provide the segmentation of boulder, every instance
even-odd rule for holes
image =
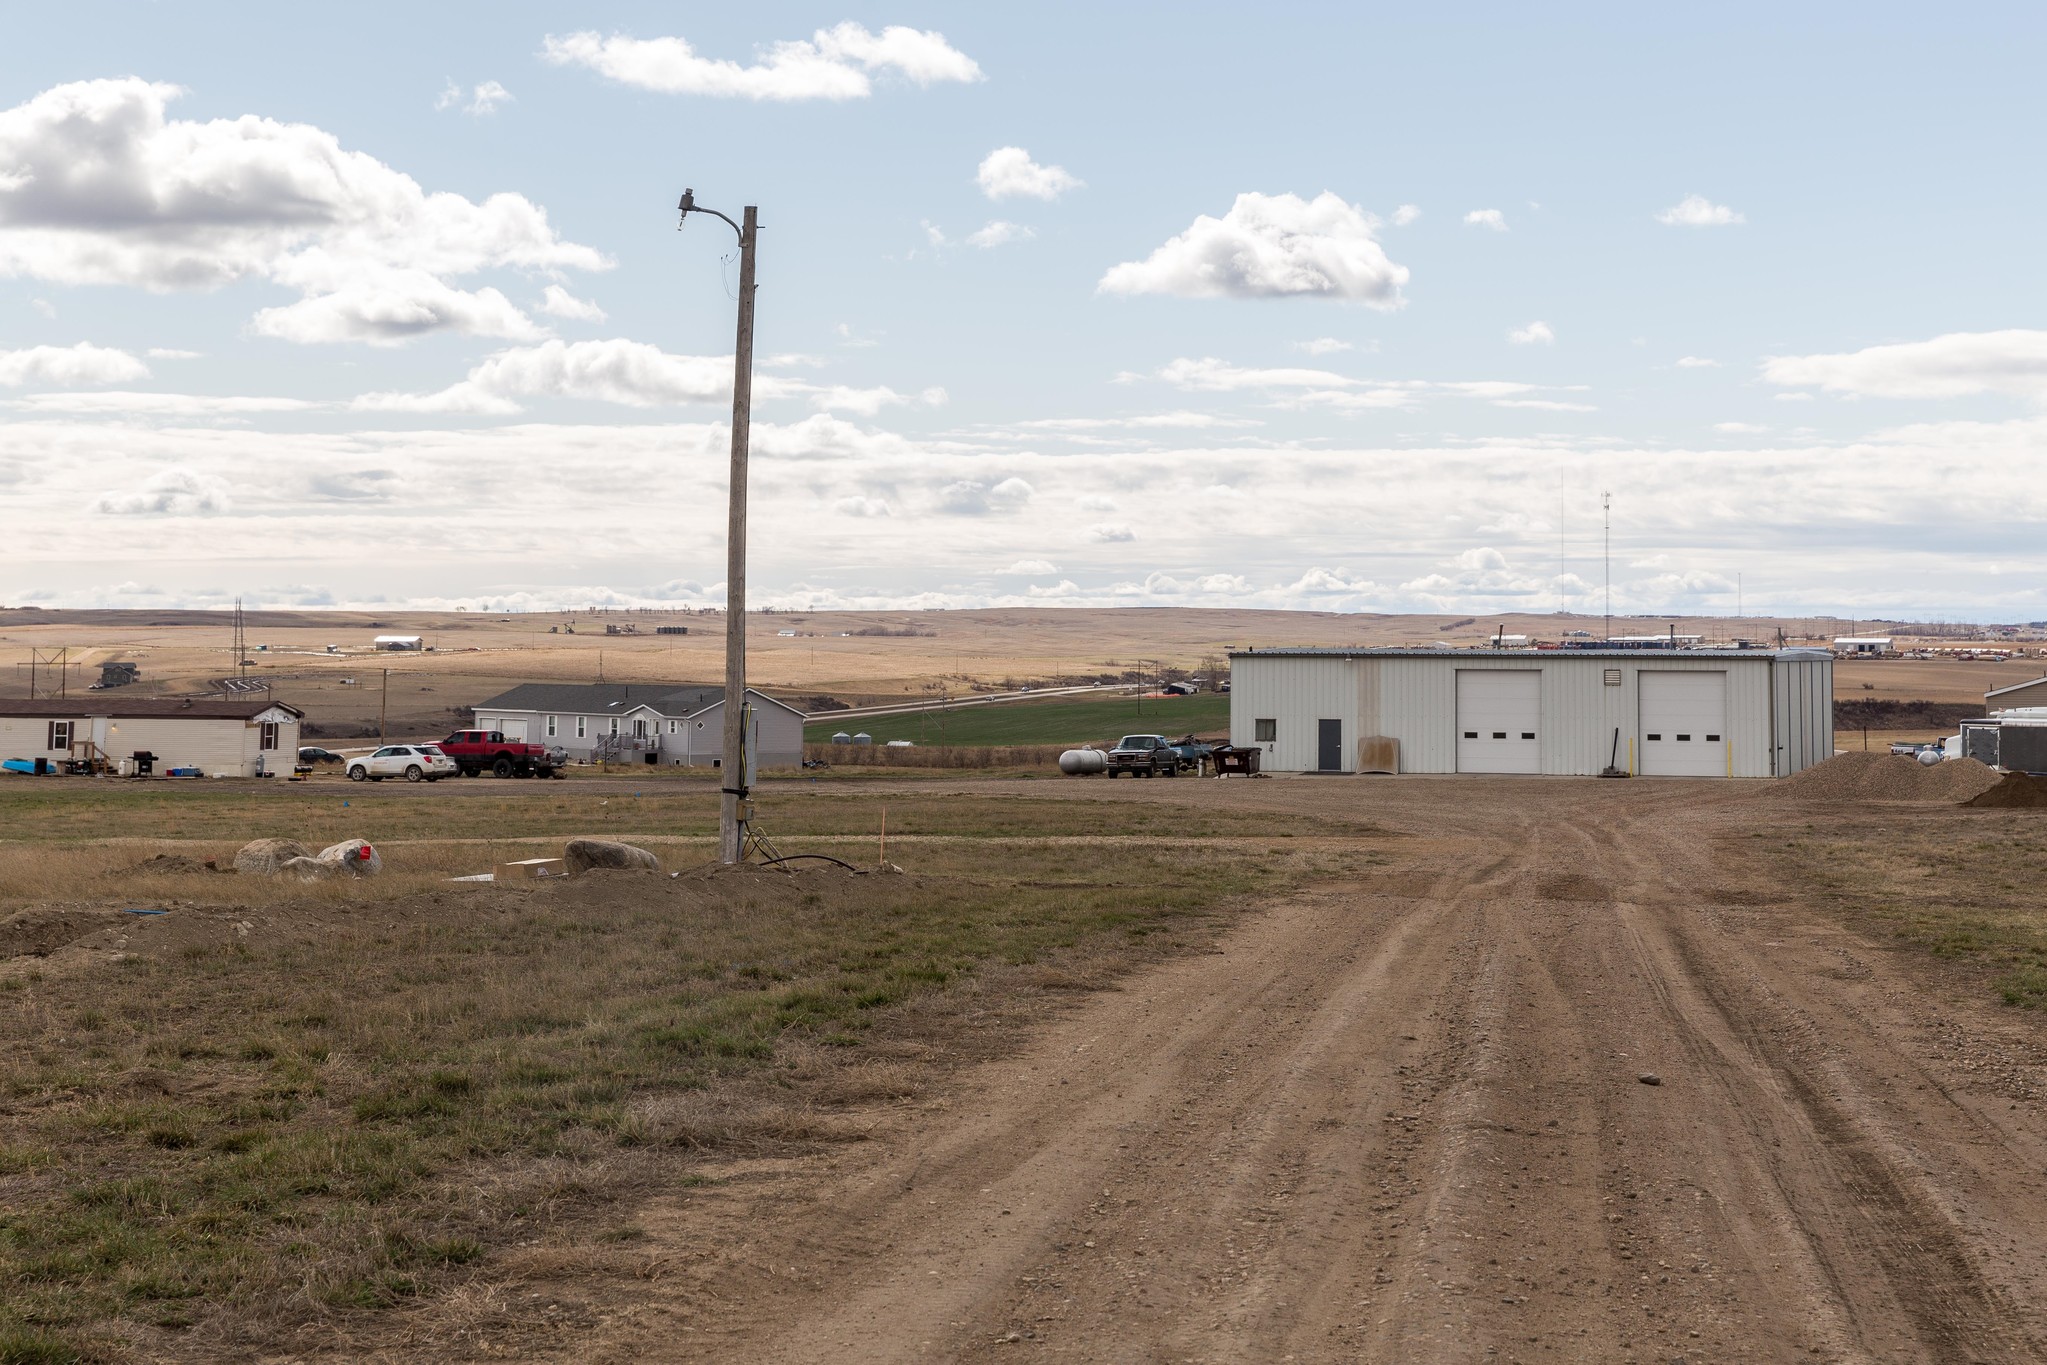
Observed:
[[[287,860],[278,870],[280,875],[295,875],[306,881],[329,879],[347,875],[340,862],[325,860],[315,857],[300,857]]]
[[[585,838],[578,838],[567,841],[563,860],[571,876],[595,868],[624,869],[660,871],[660,861],[653,853],[635,846],[611,841]]]
[[[374,875],[381,871],[381,857],[371,844],[361,839],[351,839],[325,848],[317,856],[319,861],[333,865],[343,872],[358,876]]]
[[[311,850],[299,841],[281,838],[266,838],[252,841],[241,848],[234,857],[234,865],[238,872],[261,875],[273,875],[281,871],[288,861],[312,857]]]

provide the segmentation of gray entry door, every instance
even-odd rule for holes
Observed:
[[[1319,719],[1318,724],[1318,771],[1339,771],[1343,770],[1342,737],[1342,728],[1340,719]]]

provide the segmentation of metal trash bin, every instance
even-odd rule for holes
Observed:
[[[1249,776],[1258,774],[1262,751],[1255,747],[1225,747],[1214,748],[1209,757],[1213,763],[1218,776],[1233,775]]]

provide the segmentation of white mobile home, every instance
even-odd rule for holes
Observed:
[[[1753,651],[1613,650],[1528,651],[1284,648],[1232,652],[1231,743],[1259,748],[1266,771],[1356,772],[1366,765],[1367,741],[1395,741],[1398,772],[1593,775],[1608,767],[1643,776],[1785,777],[1832,756],[1832,655],[1822,650]]]
[[[157,775],[173,767],[198,769],[210,776],[289,775],[296,760],[302,711],[261,694],[235,697],[168,698],[0,700],[0,757],[57,762],[94,757],[111,764],[149,753]]]
[[[508,738],[563,749],[572,760],[641,763],[668,766],[718,766],[722,758],[723,688],[677,684],[530,684],[517,687],[476,706],[477,728],[500,731]],[[805,713],[749,687],[746,697],[754,719],[756,767],[801,767]]]

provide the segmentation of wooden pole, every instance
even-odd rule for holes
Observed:
[[[727,636],[721,767],[720,857],[725,864],[740,863],[744,851],[748,793],[744,752],[746,699],[745,630],[746,517],[756,262],[757,206],[745,206],[740,234],[741,253],[731,432],[726,596]]]
[[[388,701],[388,681],[389,669],[385,667],[382,671],[382,682],[380,698],[379,733],[380,746],[386,742],[386,728]]]

